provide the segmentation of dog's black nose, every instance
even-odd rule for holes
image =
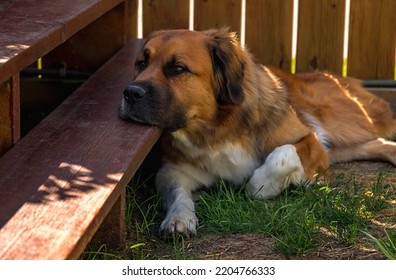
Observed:
[[[146,90],[143,86],[130,84],[132,85],[128,85],[126,89],[124,91],[124,99],[128,102],[135,102],[139,101],[144,98],[146,94]]]

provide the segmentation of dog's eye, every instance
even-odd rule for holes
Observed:
[[[146,61],[144,60],[139,60],[135,62],[135,69],[139,72],[145,69],[147,64],[146,65]]]
[[[169,70],[170,74],[175,75],[179,75],[189,71],[188,68],[187,68],[183,66],[177,65],[173,65],[175,66],[171,66]]]

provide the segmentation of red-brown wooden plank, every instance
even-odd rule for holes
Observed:
[[[345,0],[299,0],[299,7],[296,64],[296,68],[297,72],[302,72],[316,70],[327,70],[341,74],[343,61],[343,46],[345,14]]]
[[[289,72],[291,71],[292,51],[292,36],[293,14],[293,0],[285,0],[281,1],[275,0],[249,0],[246,4],[246,45],[260,62],[266,65],[273,65],[281,68]]]
[[[10,148],[14,144],[19,140],[20,136],[20,97],[19,90],[20,92],[19,81],[19,74],[16,74],[7,81],[0,85],[0,156]]]
[[[214,28],[229,27],[233,31],[240,33],[241,27],[241,0],[218,0],[214,1],[200,0],[194,0],[194,30],[204,30]]]
[[[185,0],[143,0],[143,36],[147,36],[150,32],[163,29],[188,29],[189,25],[189,1]]]
[[[77,258],[120,195],[124,190],[126,185],[160,135],[160,129],[124,122],[118,118],[117,110],[125,87],[132,79],[134,57],[142,45],[142,41],[134,41],[126,46],[53,112],[0,159],[0,259],[58,259]]]
[[[12,131],[11,126],[12,128],[11,122],[12,124],[10,113],[10,100],[11,96],[10,89],[10,80],[0,84],[0,142],[0,155],[11,147],[12,143]]]
[[[348,64],[347,71],[348,75],[363,79],[394,79],[395,75],[396,33],[396,0],[351,0],[348,53]]]
[[[71,0],[45,1],[41,3],[34,1],[13,0],[15,1],[0,1],[0,84],[13,75],[26,67],[65,41],[77,32],[99,17],[119,4],[124,0]]]
[[[124,21],[125,21],[124,28],[127,32],[124,32],[125,40],[126,43],[132,39],[137,38],[138,30],[138,0],[126,0],[124,6],[125,4],[124,12],[125,10]]]
[[[104,14],[99,18],[75,34],[62,44],[54,49],[47,55],[42,58],[42,66],[44,69],[54,67],[54,65],[64,65],[69,70],[75,70],[81,72],[94,72],[105,62],[119,50],[127,41],[128,36],[124,30],[128,29],[132,29],[132,26],[126,26],[125,11],[125,5],[118,5],[110,11]]]

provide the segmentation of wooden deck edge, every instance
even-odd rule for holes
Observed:
[[[123,90],[132,79],[134,57],[142,44],[142,40],[135,40],[128,44],[102,67],[95,74],[43,121],[0,159],[0,253],[0,259],[62,259],[77,258],[116,203],[125,192],[125,187],[162,133],[159,128],[129,123],[119,119],[117,110],[121,100]]]

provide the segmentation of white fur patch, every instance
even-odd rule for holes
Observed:
[[[214,183],[216,178],[207,172],[203,170],[197,168],[189,164],[183,164],[177,165],[168,163],[163,165],[157,174],[156,180],[156,184],[160,190],[162,186],[170,186],[181,187],[188,192],[194,191],[202,186],[209,186]]]
[[[276,148],[267,158],[264,164],[255,170],[253,175],[248,183],[248,189],[252,196],[263,199],[267,199],[272,198],[278,195],[291,184],[295,184],[303,181],[307,179],[303,166],[294,146],[289,144],[287,144]]]
[[[327,132],[324,128],[323,126],[318,119],[310,114],[306,113],[303,114],[303,115],[305,119],[315,132],[320,142],[327,152],[329,150],[330,144],[329,140],[328,139]]]
[[[182,132],[176,131],[173,135],[183,144],[191,157],[198,157],[202,168],[215,177],[219,177],[234,183],[235,184],[241,184],[245,178],[251,175],[255,169],[259,165],[259,161],[247,152],[245,150],[240,144],[229,143],[225,143],[216,149],[203,148],[193,145],[186,135]],[[202,184],[207,186],[207,184]]]
[[[231,144],[229,143],[222,146],[220,150],[212,151],[208,152],[204,161],[204,165],[207,170],[211,173],[217,176],[234,183],[235,184],[241,184],[246,177],[250,176],[255,169],[258,165],[258,161],[251,156],[247,154],[241,146],[237,144]]]

